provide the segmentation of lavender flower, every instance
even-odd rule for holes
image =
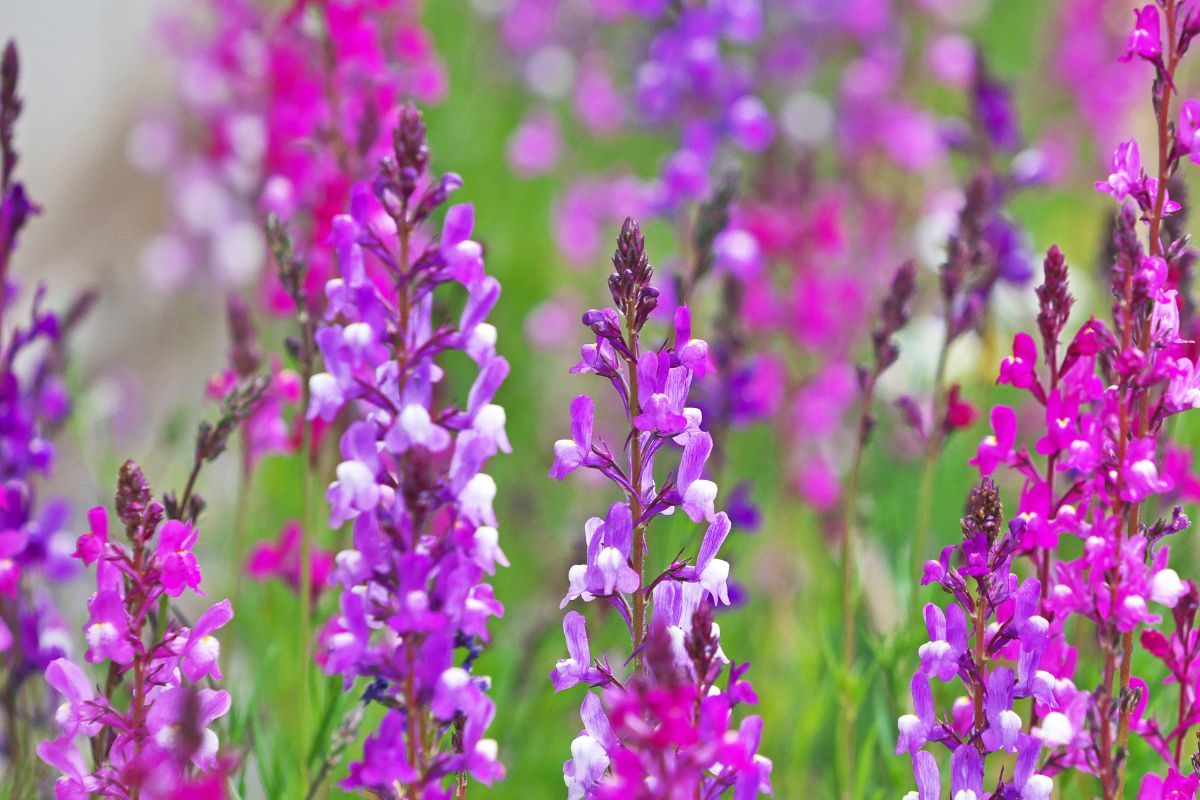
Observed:
[[[1048,800],[1054,784],[1050,776],[1036,773],[1042,741],[1023,730],[1023,721],[1014,708],[1015,700],[1040,694],[1047,698],[1053,686],[1038,669],[1050,623],[1036,612],[1041,585],[1034,577],[1020,582],[1011,567],[1026,525],[1022,518],[1014,519],[1006,528],[998,490],[986,477],[969,495],[966,515],[962,521],[962,544],[946,548],[939,561],[928,563],[922,583],[938,583],[953,601],[945,611],[931,602],[924,610],[930,640],[919,649],[921,665],[910,682],[914,713],[899,718],[896,752],[911,754],[918,790],[907,795],[912,800],[930,800],[941,796],[941,780],[936,760],[926,747],[937,742],[951,749],[951,793],[955,798],[1018,797],[1027,800]],[[1003,751],[1017,754],[1017,766],[1009,780],[986,792],[983,787],[987,756]],[[935,709],[931,680],[960,681],[967,693],[966,701],[939,715]]]
[[[611,383],[628,429],[622,452],[614,453],[595,432],[595,403],[584,394],[571,402],[571,438],[557,441],[550,476],[560,480],[578,469],[595,469],[615,484],[622,497],[610,505],[604,518],[592,517],[585,526],[587,563],[571,567],[565,605],[575,599],[607,601],[624,617],[630,635],[632,674],[622,680],[605,659],[592,658],[584,616],[571,610],[563,620],[569,657],[559,661],[550,677],[558,692],[581,683],[604,690],[604,701],[589,691],[581,708],[584,730],[574,741],[563,771],[570,798],[668,798],[717,797],[734,788],[739,798],[770,791],[770,761],[757,753],[762,720],[752,715],[731,731],[732,709],[756,698],[743,676],[747,665],[732,664],[721,650],[712,607],[728,603],[729,564],[717,556],[731,526],[727,514],[714,510],[718,486],[704,475],[713,444],[698,409],[686,406],[691,383],[711,370],[706,342],[691,337],[690,311],[683,305],[675,311],[674,345],[644,350],[641,332],[660,299],[638,224],[628,218],[621,229],[608,283],[614,306],[584,313],[583,322],[597,338],[582,348],[582,360],[570,371],[595,374]],[[707,528],[694,559],[674,558],[656,575],[647,571],[648,531],[654,519],[678,510]],[[654,470],[655,459],[668,444],[682,448],[678,469],[658,485]],[[723,674],[729,677],[724,691],[716,685]]]
[[[328,312],[315,337],[327,370],[311,377],[308,418],[330,420],[348,410],[352,420],[341,439],[342,460],[327,494],[332,528],[353,521],[354,547],[339,554],[333,579],[341,585],[340,613],[324,629],[321,659],[327,674],[341,674],[348,690],[360,676],[372,680],[365,696],[390,708],[342,785],[397,797],[397,785],[405,786],[404,797],[445,798],[447,780],[464,792],[468,776],[487,784],[504,777],[495,741],[482,737],[494,714],[488,679],[470,672],[491,619],[504,611],[484,577],[508,562],[497,542],[494,480],[481,470],[495,453],[511,451],[505,432],[505,411],[492,401],[509,368],[495,349],[496,329],[485,321],[501,290],[498,281],[484,274],[481,246],[470,238],[474,212],[468,204],[448,208],[440,237],[428,233],[428,218],[462,182],[457,175],[430,176],[424,124],[415,106],[402,109],[390,156],[382,161],[373,184],[354,187],[351,213],[334,217],[332,240],[342,275],[327,282]],[[452,405],[439,361],[449,351],[463,351],[480,369],[460,405]],[[434,292],[451,282],[462,287],[468,295],[457,325],[434,322]]]

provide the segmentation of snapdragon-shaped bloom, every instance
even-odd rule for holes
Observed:
[[[328,674],[341,674],[348,689],[361,677],[372,682],[366,696],[392,708],[365,741],[362,760],[352,764],[343,786],[390,795],[398,782],[409,796],[432,800],[450,797],[449,782],[464,787],[469,776],[485,784],[503,777],[495,741],[483,737],[495,711],[487,678],[471,673],[492,618],[504,612],[485,577],[508,561],[499,545],[493,503],[497,485],[483,470],[491,456],[510,451],[503,408],[492,402],[509,366],[495,351],[496,330],[485,319],[499,297],[500,283],[483,273],[482,248],[470,238],[474,214],[470,205],[448,207],[440,237],[430,229],[429,217],[462,182],[454,173],[436,177],[427,171],[429,156],[421,114],[410,104],[401,109],[390,155],[382,161],[374,182],[353,188],[350,212],[334,218],[332,241],[342,274],[326,283],[328,311],[315,336],[327,371],[312,376],[309,419],[333,420],[340,413],[351,420],[341,439],[341,462],[328,492],[331,527],[353,522],[353,548],[337,554],[333,578],[340,586],[340,613],[326,625],[320,659]],[[441,360],[452,351],[464,353],[479,369],[471,386],[446,387]],[[450,283],[465,291],[466,300],[456,323],[439,322],[434,313],[435,296],[452,295]]]
[[[220,646],[215,634],[234,617],[228,599],[208,607],[191,625],[182,624],[172,612],[170,620],[159,617],[170,610],[169,599],[187,588],[199,594],[200,569],[189,549],[195,538],[194,524],[176,519],[164,520],[164,506],[154,501],[143,474],[131,460],[120,471],[116,497],[117,521],[123,526],[125,542],[110,534],[110,514],[101,506],[89,512],[90,530],[79,538],[75,556],[95,568],[96,588],[88,603],[89,618],[84,627],[88,663],[109,665],[108,678],[100,692],[84,670],[67,658],[54,659],[45,669],[46,682],[63,700],[54,717],[60,733],[38,744],[37,754],[62,774],[56,781],[57,797],[174,798],[224,776],[231,765],[219,754],[219,740],[210,726],[230,709],[230,694],[211,685],[221,679]],[[89,751],[86,764],[80,745]]]
[[[950,749],[951,794],[955,798],[1018,797],[1028,800],[1048,800],[1054,784],[1048,775],[1036,773],[1042,742],[1026,732],[1014,702],[1034,695],[1042,686],[1036,679],[1046,644],[1049,621],[1035,613],[1041,585],[1035,577],[1020,581],[1011,568],[1024,532],[1025,521],[1017,517],[1006,526],[996,484],[985,478],[969,495],[966,515],[962,520],[962,543],[945,548],[939,560],[928,563],[922,584],[937,583],[952,599],[946,611],[931,602],[924,611],[930,640],[919,649],[921,665],[910,683],[914,712],[899,719],[896,753],[911,755],[918,790],[908,795],[914,800],[934,800],[941,796],[940,768],[928,747],[937,744]],[[994,788],[983,789],[987,757],[1000,752],[1017,753],[1017,767],[1009,779]],[[965,692],[962,716],[957,711],[959,704],[938,714],[931,685],[934,680],[961,684]]]
[[[585,730],[575,739],[563,771],[570,799],[720,797],[730,790],[743,799],[770,792],[770,761],[758,753],[762,719],[751,715],[735,727],[733,708],[756,699],[744,675],[747,665],[732,664],[722,651],[713,607],[729,603],[729,563],[717,557],[732,525],[726,512],[716,510],[718,487],[704,471],[714,445],[699,410],[686,404],[692,382],[711,370],[706,342],[692,337],[690,311],[683,305],[675,313],[674,342],[652,350],[642,346],[643,327],[660,300],[637,223],[627,218],[618,237],[609,284],[614,307],[585,312],[582,323],[595,335],[572,372],[594,374],[609,381],[624,416],[623,449],[613,452],[595,430],[595,402],[587,395],[576,396],[570,408],[572,437],[557,442],[550,476],[561,480],[578,469],[592,469],[607,477],[620,493],[601,518],[593,517],[585,524],[586,563],[571,567],[565,604],[576,600],[607,602],[619,611],[630,635],[632,674],[622,679],[605,659],[593,658],[584,615],[570,610],[564,620],[568,657],[559,661],[550,677],[559,692],[582,683],[604,691],[587,694],[580,712]],[[647,567],[652,521],[680,509],[705,531],[694,558],[676,557],[655,574]],[[672,450],[678,450],[679,466],[659,480],[654,463]]]
[[[415,5],[384,0],[346,0],[317,4],[295,1],[266,6],[249,0],[207,0],[165,17],[155,29],[155,46],[176,64],[177,107],[148,113],[130,135],[130,159],[143,171],[163,174],[171,194],[169,227],[146,244],[142,261],[153,286],[172,291],[203,284],[261,291],[266,309],[287,314],[292,299],[264,268],[270,258],[260,222],[262,213],[270,211],[286,221],[308,266],[308,297],[319,301],[321,287],[337,268],[333,255],[324,245],[334,218],[346,207],[353,184],[369,179],[374,165],[385,152],[403,98],[436,103],[446,92],[446,73]]]

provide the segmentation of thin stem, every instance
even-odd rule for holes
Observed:
[[[939,354],[933,382],[932,415],[924,450],[915,529],[910,558],[912,569],[918,569],[924,562],[927,553],[929,529],[931,523],[935,468],[942,443],[942,424],[945,400],[943,388],[951,341],[947,332]],[[949,323],[949,314],[947,314],[947,326]]]
[[[985,599],[981,589],[976,605],[973,622],[975,629],[974,654],[974,660],[977,670],[977,684],[974,696],[974,728],[977,733],[983,731],[987,725],[984,702],[987,682],[986,669],[986,653],[985,642],[987,617]],[[981,755],[985,750],[982,736],[976,742]]]
[[[240,439],[241,455],[241,479],[238,484],[235,502],[235,513],[233,525],[234,553],[233,584],[231,591],[231,601],[236,609],[243,582],[243,575],[245,566],[248,532],[248,522],[253,474],[253,468],[250,463],[250,449],[248,439],[243,428]]]
[[[629,336],[629,350],[632,355],[627,362],[630,392],[631,484],[633,490],[629,495],[632,519],[637,520],[642,516],[641,496],[642,469],[641,433],[632,422],[641,412],[638,396],[639,390],[637,369],[638,333],[631,328]],[[646,595],[643,590],[644,580],[646,522],[636,525],[633,533],[632,554],[633,568],[639,579],[638,588],[634,594],[632,607],[633,647],[635,651],[641,646],[645,631]],[[633,668],[640,667],[642,660],[639,654]],[[626,317],[632,323],[634,317],[631,311]]]
[[[855,549],[857,529],[856,509],[858,489],[864,452],[870,428],[870,411],[873,401],[875,382],[873,377],[864,389],[858,423],[858,434],[843,500],[843,536],[841,546],[841,605],[843,629],[842,650],[842,665],[852,677],[855,658],[857,598],[855,580]],[[841,693],[841,714],[838,743],[839,766],[842,773],[842,795],[845,800],[852,800],[851,767],[853,748],[853,731],[856,712],[848,683],[843,682]]]

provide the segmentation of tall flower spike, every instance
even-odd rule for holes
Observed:
[[[96,567],[96,590],[88,601],[89,618],[84,628],[88,663],[108,664],[108,677],[100,694],[81,668],[65,657],[53,661],[45,668],[46,683],[65,699],[56,716],[59,734],[38,744],[37,756],[61,773],[55,786],[58,797],[139,797],[155,800],[177,797],[226,776],[233,764],[220,754],[218,738],[210,726],[230,709],[229,693],[211,686],[220,677],[220,645],[214,633],[231,621],[234,613],[228,599],[212,605],[189,627],[175,619],[159,619],[171,598],[188,589],[200,594],[200,567],[189,550],[196,534],[192,524],[173,520],[163,523],[164,508],[153,500],[143,473],[131,460],[120,468],[115,505],[126,528],[128,544],[109,536],[108,510],[100,506],[89,512],[90,530],[79,538],[75,557]],[[78,746],[85,743],[90,752],[88,769]]]
[[[1048,620],[1032,613],[1042,584],[1033,577],[1020,584],[1011,564],[1025,530],[1025,521],[1017,517],[1006,525],[998,488],[987,477],[968,494],[965,516],[961,520],[962,544],[947,547],[940,560],[927,565],[924,583],[937,582],[952,601],[946,612],[931,602],[924,609],[930,640],[919,649],[921,664],[910,683],[914,713],[899,718],[896,753],[911,755],[918,790],[907,795],[914,800],[940,798],[941,781],[935,755],[925,748],[944,744],[954,752],[950,763],[954,797],[985,797],[982,787],[988,757],[998,752],[1019,753],[1018,762],[1025,765],[995,790],[996,796],[1048,800],[1053,784],[1049,776],[1032,774],[1043,743],[1023,730],[1023,721],[1013,705],[1016,700],[1032,696],[1042,685],[1034,681],[1047,641]],[[950,707],[938,714],[929,682],[961,682],[967,698],[963,715]]]
[[[14,140],[22,103],[18,87],[20,64],[15,42],[7,42],[0,63],[0,672],[6,676],[6,688],[0,700],[4,731],[3,764],[14,786],[29,785],[27,773],[32,755],[28,748],[49,721],[46,708],[29,703],[25,688],[29,679],[43,672],[50,662],[69,653],[67,627],[49,592],[49,584],[75,576],[78,568],[68,556],[70,535],[64,528],[70,514],[66,501],[40,497],[37,482],[52,473],[57,459],[53,438],[67,421],[72,403],[64,376],[67,337],[87,310],[91,298],[85,295],[61,315],[44,307],[45,287],[36,288],[27,318],[16,319],[15,312],[29,302],[11,272],[22,229],[38,211],[15,172],[19,161]]]
[[[654,351],[642,349],[641,331],[659,298],[638,224],[627,218],[619,235],[608,285],[616,307],[587,311],[582,321],[596,339],[583,347],[583,360],[571,372],[591,372],[610,381],[626,423],[621,453],[611,453],[594,432],[595,402],[584,394],[571,401],[571,438],[557,441],[551,477],[559,479],[582,467],[607,476],[619,497],[608,505],[604,519],[593,517],[585,524],[586,563],[570,568],[568,595],[563,602],[603,600],[617,609],[628,625],[630,674],[622,678],[607,661],[593,657],[584,615],[570,610],[564,619],[568,658],[560,659],[549,677],[558,692],[583,683],[603,692],[586,694],[581,710],[584,731],[574,741],[563,771],[570,799],[661,798],[661,787],[671,786],[678,797],[751,797],[770,792],[770,761],[758,753],[762,718],[747,715],[735,729],[732,712],[739,704],[756,702],[753,690],[743,676],[748,665],[730,662],[721,649],[719,628],[713,620],[713,605],[729,603],[729,563],[716,557],[732,526],[727,513],[715,509],[717,486],[704,473],[714,443],[701,429],[702,413],[685,405],[690,385],[708,370],[706,343],[691,336],[691,319],[686,305],[675,310],[675,342]],[[694,558],[672,560],[654,572],[647,566],[653,520],[680,508],[695,523],[708,523]],[[678,470],[658,484],[654,462],[664,448],[680,450]]]
[[[974,618],[975,644],[970,668],[959,671],[974,702],[972,725],[946,718],[932,737],[965,744],[977,742],[982,754],[1014,747],[1018,755],[1012,791],[1046,796],[1050,785],[1030,764],[1095,774],[1104,800],[1124,798],[1130,738],[1135,733],[1164,757],[1168,778],[1146,777],[1140,797],[1195,796],[1195,786],[1179,780],[1195,700],[1179,667],[1195,617],[1194,590],[1170,566],[1170,549],[1163,540],[1189,525],[1180,509],[1162,518],[1164,496],[1174,485],[1159,467],[1166,443],[1164,423],[1172,415],[1196,407],[1196,367],[1183,348],[1178,281],[1192,258],[1178,225],[1164,219],[1181,208],[1167,196],[1167,183],[1188,150],[1175,144],[1181,132],[1170,123],[1175,71],[1188,47],[1194,11],[1189,4],[1166,0],[1138,10],[1128,54],[1152,62],[1158,75],[1153,90],[1161,148],[1156,175],[1145,174],[1135,140],[1121,143],[1113,157],[1111,175],[1095,187],[1122,203],[1113,226],[1112,321],[1087,320],[1063,350],[1060,341],[1072,304],[1064,255],[1053,247],[1045,258],[1037,321],[1042,353],[1031,335],[1019,333],[997,379],[1025,392],[1044,409],[1044,436],[1024,438],[1035,446],[1018,446],[1016,411],[1003,405],[993,410],[995,434],[982,442],[976,463],[985,474],[1005,462],[1023,482],[1013,523],[1004,537],[978,502],[963,527],[964,542],[925,566],[925,582],[939,582]],[[1132,674],[1134,634],[1179,682],[1178,717],[1164,727],[1146,714],[1148,685]],[[1068,634],[1080,628],[1072,616],[1088,621],[1095,631],[1085,641],[1099,643],[1099,662],[1084,674],[1101,676],[1094,691],[1074,685],[1078,654]],[[1006,575],[1015,556],[1029,557],[1035,575],[1021,584]],[[1159,629],[1163,609],[1171,610],[1176,629],[1169,640]],[[1007,617],[985,630],[986,614],[992,608]],[[1012,707],[1011,699],[1030,698],[1026,718]],[[1059,548],[1063,535],[1079,537],[1083,547]],[[901,721],[902,739],[912,743],[913,722]],[[1149,253],[1143,250],[1138,224],[1146,224]],[[1001,658],[1015,664],[991,670],[987,663]],[[993,600],[1007,593],[1012,605],[996,608]],[[936,636],[929,648],[944,651]]]
[[[421,115],[411,104],[400,110],[391,152],[372,183],[355,186],[350,211],[333,219],[341,275],[325,284],[330,307],[315,336],[327,371],[312,376],[308,419],[348,416],[336,481],[328,488],[331,527],[353,522],[353,548],[339,553],[333,579],[341,586],[340,611],[324,628],[319,659],[328,674],[340,674],[348,691],[360,677],[367,680],[364,702],[376,701],[390,709],[365,740],[362,759],[352,764],[342,787],[392,795],[399,783],[407,797],[435,800],[466,789],[468,777],[487,785],[503,777],[495,741],[482,737],[494,714],[489,678],[472,673],[472,665],[489,636],[489,621],[504,612],[485,577],[507,561],[499,545],[493,506],[497,485],[483,470],[491,456],[509,451],[504,410],[493,401],[509,367],[494,349],[495,330],[485,321],[500,292],[498,281],[483,274],[482,249],[469,239],[474,217],[470,205],[447,208],[440,238],[427,219],[461,183],[457,175],[429,175],[429,154]],[[442,362],[451,351],[462,351],[480,367],[471,386],[444,386]],[[434,321],[435,295],[454,296],[450,284],[458,284],[468,297],[458,325]],[[572,451],[564,462],[587,457]]]

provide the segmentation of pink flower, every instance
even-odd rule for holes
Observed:
[[[1032,337],[1023,331],[1014,335],[1012,356],[1004,359],[1001,363],[997,384],[1008,384],[1020,389],[1028,389],[1037,383],[1036,367],[1038,355],[1037,347]]]
[[[88,602],[89,620],[84,630],[88,646],[86,660],[90,663],[99,663],[108,659],[119,665],[131,663],[133,656],[133,648],[128,640],[129,616],[125,608],[124,601],[120,593],[114,590],[102,590],[93,595]]]
[[[1151,4],[1135,10],[1135,27],[1130,34],[1126,51],[1118,60],[1126,62],[1136,56],[1155,63],[1161,59],[1162,47],[1159,12],[1156,6]]]
[[[1172,766],[1165,779],[1155,775],[1148,775],[1144,777],[1136,800],[1196,800],[1198,790],[1200,790],[1200,775],[1194,774],[1185,777]]]
[[[95,563],[103,553],[107,541],[108,527],[108,510],[103,506],[98,506],[93,508],[88,512],[89,532],[80,536],[77,541],[76,552],[72,555],[87,564]]]
[[[978,448],[976,457],[967,463],[979,468],[981,476],[988,477],[1000,463],[1007,462],[1012,454],[1016,439],[1017,427],[1016,415],[1011,407],[1000,405],[992,407],[990,418],[993,434],[984,437]]]
[[[1130,139],[1118,145],[1111,158],[1111,172],[1106,181],[1101,181],[1094,184],[1097,191],[1110,194],[1119,201],[1141,188],[1144,182],[1141,172],[1140,156],[1138,146],[1135,140]]]
[[[178,520],[168,520],[160,529],[156,552],[160,567],[162,585],[166,593],[172,597],[179,597],[186,588],[190,588],[200,595],[205,594],[199,590],[201,575],[199,564],[192,550],[197,538],[198,533],[192,525]]]
[[[506,150],[506,157],[510,166],[517,175],[527,178],[543,174],[553,170],[558,162],[561,150],[560,134],[556,119],[552,115],[545,113],[537,113],[526,117],[509,139]]]
[[[260,580],[274,578],[282,579],[298,592],[300,585],[300,555],[301,529],[298,522],[291,521],[282,528],[275,542],[266,541],[256,544],[245,566],[246,573],[251,577]],[[311,592],[314,599],[328,586],[334,563],[333,555],[328,551],[313,547],[310,553]]]

